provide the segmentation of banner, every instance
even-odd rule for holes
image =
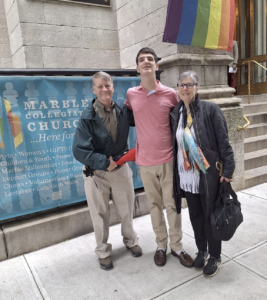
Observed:
[[[94,97],[90,77],[30,77],[18,76],[16,77],[0,77],[0,220],[7,219],[60,206],[85,200],[82,173],[82,165],[72,156],[72,144],[78,121],[83,111]],[[140,79],[136,77],[120,77],[114,79],[114,91],[113,99],[119,103],[125,102],[127,89],[140,84]],[[142,187],[139,170],[133,161],[129,163],[133,171],[134,183],[135,188]],[[128,142],[130,148],[135,147],[136,134],[135,129],[131,127]]]

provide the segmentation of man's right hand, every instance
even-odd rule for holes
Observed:
[[[110,163],[110,164],[108,168],[106,169],[109,171],[110,171],[114,170],[117,166],[117,165],[113,160],[112,156],[109,157]]]

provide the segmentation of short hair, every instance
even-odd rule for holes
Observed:
[[[108,81],[112,83],[113,85],[113,79],[108,73],[101,71],[100,71],[96,73],[92,76],[92,85],[93,87],[95,83],[94,82],[95,79],[100,78],[105,79],[103,80]]]
[[[158,62],[158,58],[154,50],[148,47],[143,47],[145,48],[140,49],[136,57],[136,65],[138,65],[138,59],[140,55],[140,54],[147,53],[152,54],[156,63]]]
[[[191,70],[187,70],[189,71],[186,71],[181,74],[180,75],[178,79],[178,82],[180,82],[185,78],[190,77],[197,86],[199,86],[199,80],[198,76],[196,72]]]

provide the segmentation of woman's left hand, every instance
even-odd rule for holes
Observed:
[[[222,176],[221,175],[220,182],[221,183],[222,183],[224,179],[226,182],[230,182],[231,179],[226,178]]]

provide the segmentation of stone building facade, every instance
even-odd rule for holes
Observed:
[[[160,80],[166,85],[175,88],[179,74],[185,70],[192,69],[198,73],[201,87],[200,94],[202,99],[216,102],[220,105],[227,119],[229,130],[230,141],[235,152],[236,166],[235,188],[239,190],[244,188],[244,136],[242,131],[237,131],[237,126],[243,124],[243,109],[240,105],[241,100],[231,96],[233,89],[228,87],[226,67],[231,60],[228,52],[174,44],[162,43],[162,39],[165,23],[168,0],[111,0],[111,7],[101,7],[67,2],[39,0],[0,0],[0,34],[1,48],[0,58],[2,68],[77,68],[106,69],[135,68],[135,57],[139,49],[145,46],[153,48],[161,59],[160,68],[165,69]]]
[[[0,0],[0,68],[11,68],[13,67],[11,51],[10,46],[9,33],[8,33],[6,17],[5,9],[4,0]]]

